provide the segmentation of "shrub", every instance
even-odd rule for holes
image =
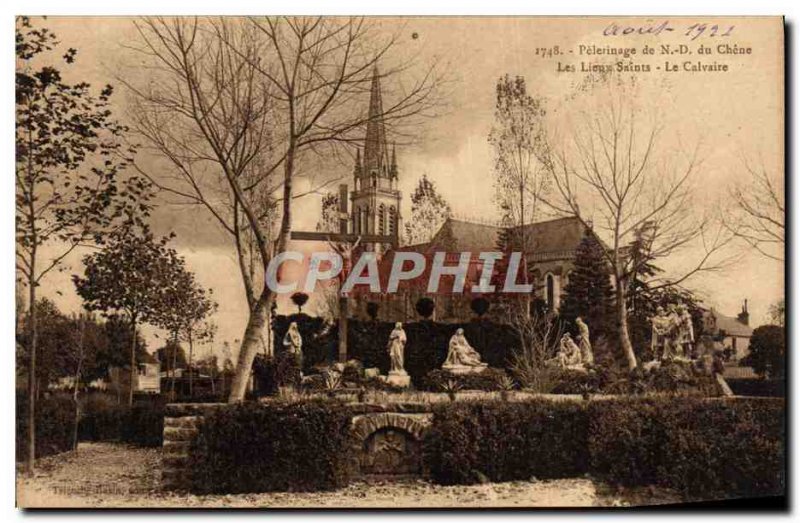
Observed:
[[[589,448],[592,472],[608,482],[625,485],[659,485],[678,490],[689,499],[710,499],[717,497],[781,495],[784,490],[784,402],[780,400],[706,400],[699,398],[643,398],[592,402],[590,406]]]
[[[164,402],[162,398],[158,397],[137,400],[132,407],[125,404],[114,404],[101,399],[97,396],[85,402],[82,416],[79,425],[79,439],[85,441],[112,441],[123,442],[146,447],[157,447],[162,445],[163,435]]]
[[[257,396],[270,395],[277,394],[279,387],[287,386],[299,387],[301,383],[302,359],[296,355],[285,351],[280,351],[273,357],[266,357],[258,354],[254,361],[253,368],[255,383],[255,391]]]
[[[763,325],[754,330],[751,337],[749,347],[749,354],[742,361],[743,365],[752,366],[757,374],[771,378],[783,378],[786,370],[785,337],[785,329],[777,325]]]
[[[478,483],[485,477],[492,481],[526,480],[532,478],[555,478],[572,477],[585,474],[588,464],[587,441],[588,421],[583,403],[538,400],[522,402],[460,402],[436,407],[431,428],[424,442],[424,461],[434,481],[445,485]]]
[[[57,395],[59,396],[43,397],[36,401],[35,424],[35,457],[39,458],[72,450],[73,434],[75,423],[75,405],[69,396]],[[28,450],[27,421],[27,394],[23,391],[17,391],[16,398],[16,457],[18,461],[24,460]]]
[[[488,368],[481,372],[473,374],[452,374],[451,372],[439,369],[431,371],[427,374],[422,382],[422,389],[435,392],[441,392],[444,385],[450,381],[456,382],[461,390],[471,390],[494,391],[498,390],[501,382],[507,375],[504,369]]]
[[[341,403],[329,401],[316,401],[299,403],[244,404],[231,406],[217,411],[206,418],[193,445],[190,456],[193,491],[200,493],[233,493],[279,491],[310,491],[335,489],[346,485],[352,474],[353,463],[349,460],[350,450],[349,430],[352,413]]]
[[[782,379],[741,378],[726,378],[726,381],[735,395],[770,397],[785,397],[786,382]]]

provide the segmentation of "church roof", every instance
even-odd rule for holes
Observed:
[[[471,222],[453,218],[448,218],[430,242],[425,244],[405,247],[401,250],[415,250],[421,252],[427,251],[432,247],[439,250],[480,252],[497,250],[498,235],[503,228],[495,225]],[[524,225],[527,242],[531,247],[531,254],[551,254],[571,252],[575,250],[583,237],[584,227],[576,217],[566,217]],[[520,230],[518,226],[511,229]]]

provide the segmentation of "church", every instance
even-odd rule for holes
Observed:
[[[395,245],[363,245],[364,249],[375,250],[380,257],[381,275],[388,274],[394,251],[417,251],[431,259],[436,252],[460,253],[468,251],[473,253],[495,251],[502,232],[525,236],[526,242],[525,257],[533,280],[535,297],[543,300],[549,310],[558,311],[561,293],[568,280],[577,247],[585,233],[585,228],[576,217],[567,217],[509,228],[448,218],[429,242],[416,245],[400,245],[402,195],[398,188],[399,172],[395,147],[389,148],[386,136],[379,72],[376,68],[373,74],[370,95],[368,120],[362,155],[361,148],[357,152],[353,175],[354,190],[349,193],[349,232],[362,235],[376,234],[396,237]],[[353,316],[367,319],[366,304],[371,301],[379,303],[378,318],[387,321],[412,321],[418,318],[414,308],[415,303],[424,293],[406,288],[406,292],[390,295],[356,293],[350,311]],[[456,295],[439,294],[431,297],[437,306],[433,317],[436,321],[464,321],[474,316],[468,305],[474,296],[468,294]],[[480,260],[475,259],[470,267],[467,285],[475,283],[482,266]]]

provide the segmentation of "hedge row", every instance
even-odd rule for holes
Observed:
[[[118,441],[145,447],[157,447],[162,445],[163,437],[164,403],[159,397],[151,400],[137,401],[133,406],[114,404],[110,404],[103,402],[89,402],[81,418],[79,426],[79,438],[83,441]]]
[[[232,493],[278,491],[312,491],[336,489],[347,484],[352,476],[348,432],[352,414],[342,403],[318,401],[288,404],[264,404],[247,403],[220,410],[206,417],[190,453],[191,471],[193,490],[199,493]]]
[[[447,356],[449,340],[458,328],[463,328],[468,341],[481,355],[482,360],[492,367],[505,368],[509,366],[513,352],[519,343],[519,339],[508,326],[487,321],[473,321],[465,323],[437,323],[432,321],[404,322],[407,341],[405,348],[405,368],[416,385],[420,386],[426,374],[432,370],[441,368]],[[306,374],[310,373],[314,366],[337,361],[338,331],[336,323],[330,324],[323,319],[302,314],[286,315],[277,316],[273,319],[272,326],[278,349],[291,321],[297,322],[303,341],[303,369]],[[378,367],[384,375],[388,372],[390,364],[386,346],[391,332],[394,327],[394,322],[367,321],[351,319],[348,323],[348,358],[362,361],[365,368]]]
[[[689,499],[707,499],[716,497],[781,495],[784,491],[784,402],[780,400],[753,400],[713,401],[687,397],[677,401],[673,398],[648,398],[596,401],[588,403],[531,401],[518,403],[488,402],[455,404],[436,408],[432,428],[425,442],[425,458],[434,482],[446,484],[471,484],[487,479],[495,481],[572,477],[589,473],[612,484],[631,485],[659,485],[677,490]]]
[[[39,458],[72,450],[73,438],[75,423],[75,404],[69,396],[60,396],[43,397],[36,401],[35,424],[35,456]],[[16,395],[16,459],[20,461],[24,460],[28,450],[28,433],[27,429],[28,409],[27,395],[23,392],[18,391]]]
[[[749,396],[772,397],[785,397],[786,381],[782,379],[746,378],[726,378],[726,381],[732,390],[736,395]]]

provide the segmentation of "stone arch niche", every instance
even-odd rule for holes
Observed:
[[[419,414],[384,412],[360,415],[353,418],[351,431],[355,453],[357,457],[360,473],[366,477],[392,477],[422,475],[422,440],[432,418],[432,414]]]

